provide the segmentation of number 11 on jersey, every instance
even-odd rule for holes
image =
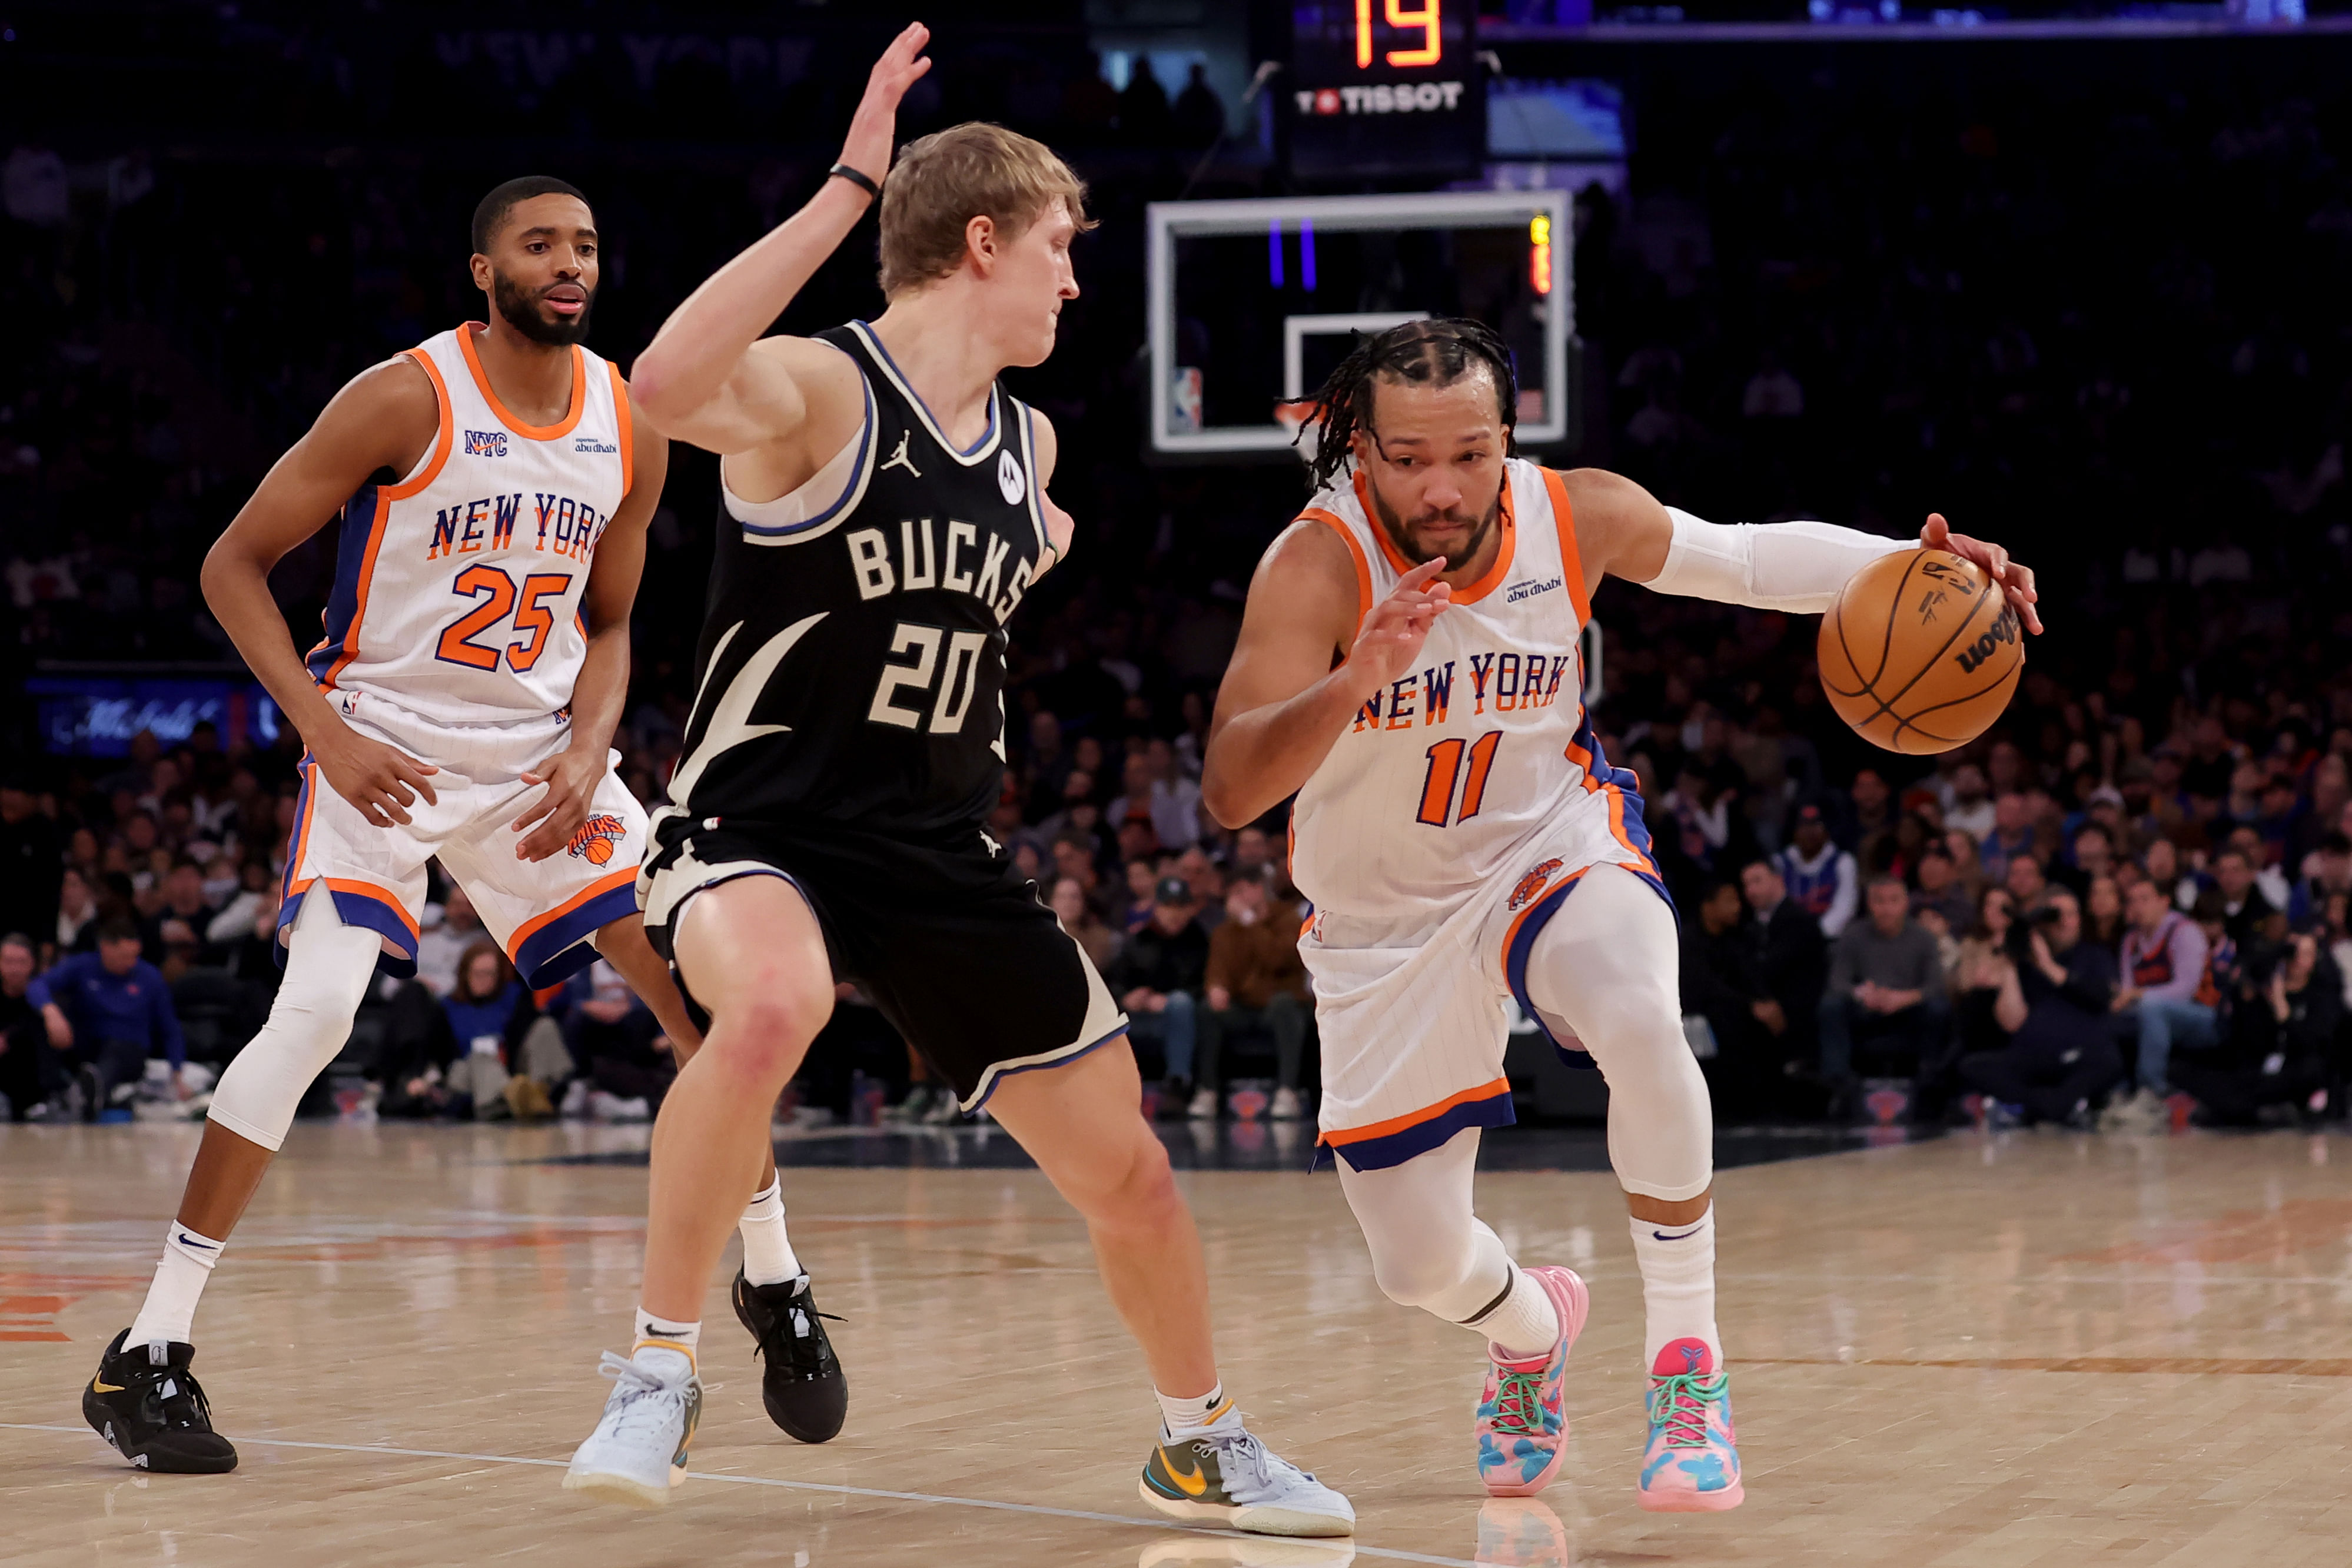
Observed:
[[[1465,821],[1477,815],[1502,732],[1496,729],[1469,742],[1457,738],[1439,742],[1427,749],[1428,766],[1416,819],[1421,824],[1441,827]],[[1461,787],[1458,811],[1454,808],[1457,780]]]

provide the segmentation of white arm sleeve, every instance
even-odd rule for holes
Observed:
[[[1658,593],[1705,598],[1721,603],[1798,613],[1818,613],[1827,610],[1848,577],[1865,564],[1887,554],[1918,548],[1916,541],[1895,540],[1819,521],[1717,525],[1670,506],[1673,537],[1664,568],[1646,586]]]

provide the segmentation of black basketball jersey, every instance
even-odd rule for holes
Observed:
[[[817,334],[850,355],[863,373],[867,409],[859,437],[793,495],[761,507],[722,491],[712,578],[697,660],[697,695],[665,814],[785,823],[818,819],[905,839],[945,844],[969,838],[995,803],[1004,766],[1005,625],[1035,574],[1046,535],[1035,476],[1031,411],[1000,388],[992,388],[988,427],[975,447],[958,451],[863,321]]]

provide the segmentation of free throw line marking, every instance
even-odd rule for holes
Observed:
[[[691,1479],[778,1488],[864,1498],[988,1510],[1242,1540],[1278,1539],[1230,1531],[1205,1530],[1162,1520],[992,1500],[749,1476],[689,1472]],[[569,1468],[567,1460],[389,1447],[276,1439],[239,1438],[240,1445],[448,1459],[546,1468]],[[1357,1543],[1350,1538],[1331,1538],[1336,1554],[1342,1541],[1352,1546],[1357,1556],[1449,1568],[1480,1568],[1474,1561],[1370,1547]],[[0,1429],[68,1434],[84,1433],[102,1442],[85,1426],[12,1423],[0,1423]]]

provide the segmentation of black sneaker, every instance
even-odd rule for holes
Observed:
[[[238,1459],[232,1444],[213,1430],[205,1394],[188,1371],[194,1348],[184,1342],[125,1349],[128,1328],[111,1341],[81,1399],[86,1422],[137,1468],[158,1473],[213,1474],[232,1471]]]
[[[764,1405],[772,1421],[788,1435],[805,1443],[822,1443],[837,1435],[845,1421],[846,1380],[821,1320],[843,1321],[815,1310],[808,1275],[772,1285],[751,1286],[740,1267],[731,1293],[737,1317],[754,1336],[765,1363],[762,1388]]]

